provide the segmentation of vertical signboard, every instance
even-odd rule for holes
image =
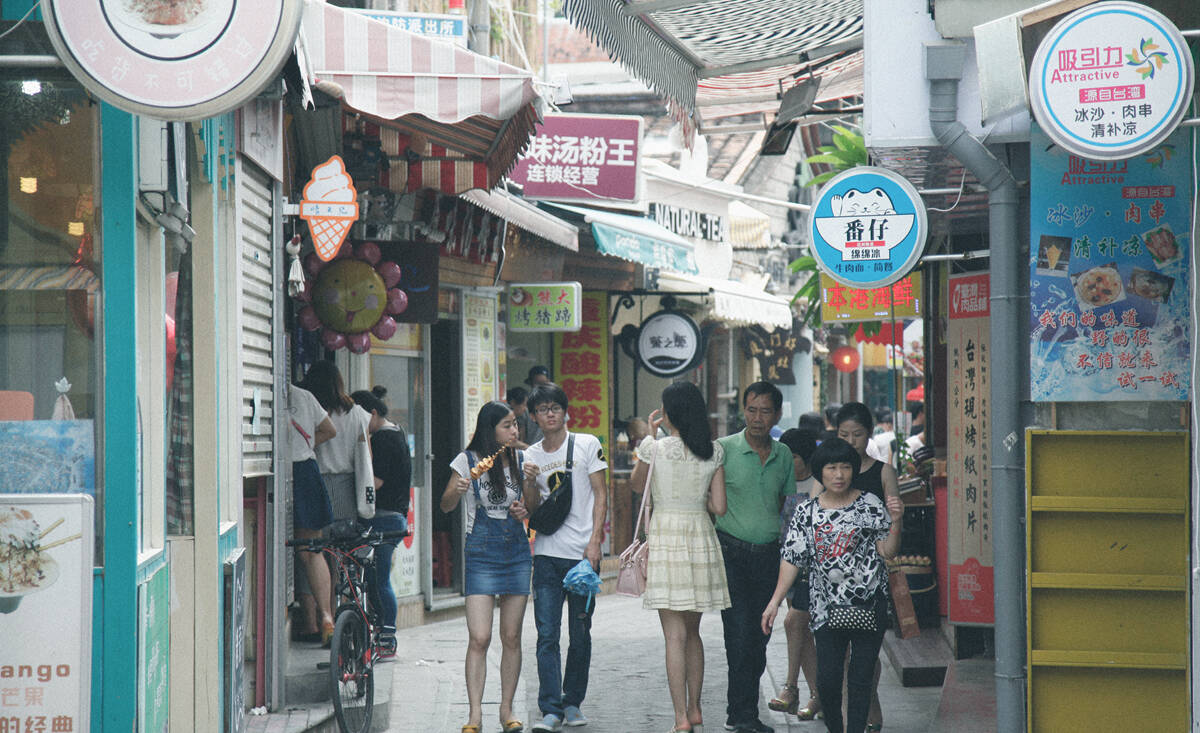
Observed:
[[[610,445],[609,336],[607,328],[607,295],[603,292],[590,291],[582,295],[582,326],[578,331],[554,333],[554,360],[553,373],[558,384],[568,396],[569,407],[567,427],[570,431],[595,435],[599,440],[606,461]],[[609,552],[610,533],[606,531],[603,552]]]
[[[3,632],[0,656],[0,730],[87,731],[90,722],[94,509],[92,497],[84,495],[5,495],[0,501],[0,628]]]
[[[954,624],[993,624],[994,620],[990,461],[990,331],[989,277],[986,273],[949,277],[949,319],[947,329],[947,345],[950,359],[949,458],[947,462],[949,542],[949,619]]]
[[[1081,158],[1054,145],[1036,126],[1031,132],[1031,258],[1030,262],[1031,398],[1036,401],[1187,401],[1190,394],[1190,258],[1193,203],[1191,132],[1177,132],[1152,151],[1124,160],[1101,162]]]
[[[391,574],[391,580],[395,595],[399,597],[411,596],[420,593],[419,560],[417,532],[425,530],[416,521],[416,510],[417,502],[416,489],[410,487],[409,508],[406,516],[408,525],[408,535],[396,546],[393,556]]]
[[[138,613],[141,620],[138,631],[138,707],[139,731],[150,733],[166,733],[169,728],[169,617],[168,595],[169,589],[169,572],[165,565],[138,587]]]
[[[493,295],[464,293],[462,311],[463,385],[464,443],[469,442],[480,407],[496,398],[495,329],[497,309],[497,300]]]
[[[224,565],[224,620],[225,692],[224,696],[226,733],[241,733],[246,729],[245,681],[246,597],[246,556],[244,548],[238,548]]]

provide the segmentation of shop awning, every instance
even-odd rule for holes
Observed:
[[[398,133],[397,155],[392,167],[390,187],[404,192],[430,187],[453,195],[473,188],[491,188],[514,166],[517,156],[529,140],[540,117],[531,73],[442,41],[409,32],[319,0],[307,0],[301,30],[314,87],[340,97],[345,106]]]
[[[578,251],[578,228],[571,224],[506,191],[501,188],[489,191],[473,190],[463,193],[459,197],[503,218],[510,223],[524,230],[572,251]]]
[[[685,292],[708,291],[712,299],[712,313],[715,318],[737,324],[752,324],[780,328],[792,328],[793,317],[789,300],[736,281],[714,279],[663,271],[659,274],[658,289],[667,292]]]
[[[668,100],[673,115],[690,131],[700,119],[751,112],[755,106],[767,113],[779,109],[779,93],[820,76],[816,103],[862,93],[862,0],[740,0],[731,3],[706,0],[564,0],[564,12],[573,23],[587,32],[611,57]]]
[[[598,252],[655,268],[693,274],[698,272],[692,244],[650,219],[555,203],[547,201],[554,206],[574,213],[583,217],[585,222],[590,223]]]
[[[770,229],[770,216],[750,206],[739,201],[731,201],[729,205],[729,235],[730,241],[735,248],[744,249],[762,249],[769,248],[772,243]]]

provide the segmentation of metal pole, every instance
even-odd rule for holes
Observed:
[[[1022,733],[1026,725],[1025,674],[1025,555],[1023,519],[1024,509],[1024,427],[1020,416],[1022,363],[1027,346],[1021,340],[1020,245],[1018,238],[1018,187],[1010,171],[956,119],[958,85],[966,55],[963,43],[925,43],[926,73],[930,90],[930,126],[939,142],[989,189],[989,244],[991,253],[990,392],[992,416],[990,432],[994,556],[996,727],[997,733]]]
[[[484,56],[490,56],[490,33],[491,29],[490,18],[487,0],[468,0],[469,45],[469,49]]]

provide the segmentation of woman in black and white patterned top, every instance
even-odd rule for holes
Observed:
[[[818,446],[811,459],[812,470],[826,490],[818,496],[800,504],[792,518],[783,547],[776,590],[762,617],[763,631],[769,634],[781,603],[801,569],[809,573],[812,627],[817,649],[817,684],[828,732],[843,733],[841,714],[841,688],[846,648],[850,646],[850,663],[846,674],[848,695],[846,733],[864,732],[871,698],[873,673],[886,625],[887,570],[884,562],[898,551],[900,539],[892,524],[903,514],[903,505],[897,497],[888,497],[886,505],[877,497],[851,487],[862,463],[857,451],[843,439],[828,439]],[[829,623],[830,607],[845,605],[871,608],[876,615],[876,632],[835,629]]]

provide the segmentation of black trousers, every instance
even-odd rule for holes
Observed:
[[[884,635],[882,630],[876,632],[835,630],[826,626],[814,632],[817,661],[817,690],[829,733],[861,733],[865,730],[872,697],[874,672]],[[842,711],[842,685],[844,668],[846,669],[847,705],[847,719],[843,728]],[[847,647],[850,652],[849,667],[844,667]]]
[[[748,723],[758,719],[759,701],[759,681],[765,670],[768,636],[761,632],[761,617],[772,596],[777,579],[779,563],[779,547],[777,543],[759,545],[744,542],[722,532],[717,532],[722,551],[732,607],[721,611],[728,668],[727,719],[734,724]]]

